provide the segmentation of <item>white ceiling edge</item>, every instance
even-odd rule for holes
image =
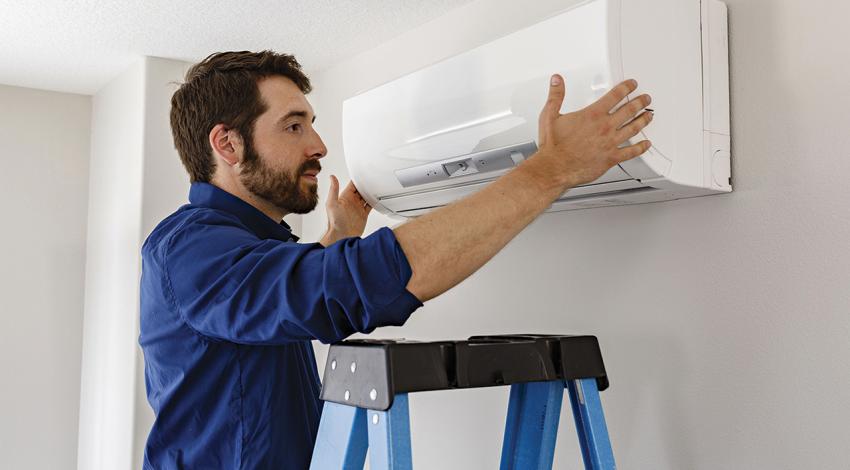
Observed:
[[[62,92],[92,95],[144,55],[195,63],[215,51],[270,49],[295,55],[308,74],[319,72],[443,15],[472,0],[395,0],[391,2],[376,0],[305,0],[285,1],[257,0],[249,3],[230,1],[210,3],[202,0],[170,1],[36,0],[26,2],[0,1],[0,84]]]

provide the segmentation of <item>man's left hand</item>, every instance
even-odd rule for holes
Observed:
[[[339,182],[335,175],[330,175],[330,187],[326,204],[328,220],[328,230],[319,242],[324,246],[328,246],[341,239],[362,236],[368,216],[372,208],[360,195],[353,182],[349,182],[343,191],[339,194]]]

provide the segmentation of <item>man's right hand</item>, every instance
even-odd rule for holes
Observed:
[[[472,195],[395,228],[394,232],[411,266],[413,274],[406,288],[423,302],[443,293],[469,276],[499,252],[504,246],[566,191],[572,187],[594,181],[615,165],[645,152],[651,146],[647,140],[624,148],[618,147],[639,133],[651,120],[651,113],[642,111],[651,101],[645,94],[614,111],[616,107],[638,84],[632,80],[620,84],[595,103],[579,111],[562,115],[560,111],[565,93],[563,81],[558,75],[558,80],[549,86],[549,98],[540,116],[538,152],[524,161],[516,168]]]
[[[651,104],[650,95],[641,95],[615,111],[615,107],[629,94],[637,89],[637,81],[629,80],[621,83],[588,107],[568,114],[559,114],[566,94],[563,78],[555,74],[551,79],[548,99],[539,117],[539,151],[535,158],[545,160],[552,170],[552,174],[559,176],[558,182],[566,189],[594,181],[615,165],[643,154],[651,147],[650,142],[645,140],[622,149],[620,145],[637,135],[653,118],[652,112],[642,110]]]

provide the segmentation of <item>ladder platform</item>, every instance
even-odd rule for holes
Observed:
[[[424,342],[401,340],[377,340],[363,339],[343,341],[330,347],[325,368],[321,397],[324,401],[373,410],[385,411],[391,409],[395,395],[411,392],[498,386],[530,382],[583,379],[595,379],[599,391],[607,389],[609,384],[597,338],[593,336],[528,335],[474,336],[467,340]]]

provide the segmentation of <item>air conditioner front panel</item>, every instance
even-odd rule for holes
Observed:
[[[612,77],[609,43],[618,41],[618,32],[610,26],[619,21],[609,10],[609,0],[597,0],[571,8],[568,12],[408,75],[346,100],[343,113],[343,133],[345,153],[350,175],[368,202],[383,213],[395,212],[380,202],[385,197],[409,192],[395,174],[397,170],[422,167],[429,163],[538,140],[538,115],[547,97],[549,75],[558,72],[567,78],[568,91],[562,112],[570,112],[586,106],[605,93],[619,77]],[[448,178],[422,185],[415,189],[426,191],[469,181],[490,180],[506,171],[490,174],[480,172],[460,179]],[[616,167],[594,184],[632,178],[621,169]],[[570,49],[569,44],[581,45]]]
[[[559,73],[567,79],[567,94],[561,113],[571,112],[589,105],[625,78],[637,78],[642,86],[634,96],[645,90],[652,93],[656,120],[630,144],[648,137],[654,145],[646,155],[618,166],[580,191],[602,191],[605,184],[631,181],[630,186],[665,189],[651,196],[671,199],[696,194],[704,187],[706,162],[717,150],[705,144],[703,114],[702,3],[698,0],[593,0],[570,2],[566,9],[546,20],[347,99],[343,106],[343,143],[350,176],[368,202],[382,213],[410,215],[453,201],[485,186],[533,154],[538,136],[538,117],[547,96],[550,74]],[[632,193],[639,203],[650,196]],[[718,158],[722,166],[729,159]]]

